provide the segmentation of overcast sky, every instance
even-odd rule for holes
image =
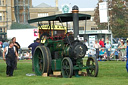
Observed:
[[[58,0],[59,8],[61,8],[61,6],[65,4],[69,4],[71,6],[76,5],[80,8],[95,8],[97,6],[98,0]],[[36,6],[42,3],[45,3],[53,7],[55,7],[55,0],[32,0],[32,5],[35,6]]]

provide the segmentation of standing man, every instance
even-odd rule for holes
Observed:
[[[14,37],[12,38],[12,42],[13,42],[16,49],[18,55],[18,49],[20,49],[20,45],[17,41],[16,43],[16,37]],[[16,62],[15,67],[15,71],[17,68],[17,62],[18,58],[15,58],[15,64]]]
[[[108,41],[110,45],[111,44],[111,40],[110,42],[108,36],[105,41],[105,46],[107,43]]]
[[[121,55],[120,59],[123,60],[124,60],[124,58],[126,51],[126,46],[123,41],[124,40],[121,40],[121,44],[118,48],[120,49]]]
[[[109,41],[107,41],[106,46],[105,44],[107,55],[107,59],[110,60],[111,48],[111,43],[110,45]]]
[[[99,43],[101,47],[105,48],[103,47],[105,47],[104,44],[104,38],[103,38],[101,39],[100,39]]]
[[[126,52],[126,67],[128,73],[128,41],[127,39],[127,43]]]
[[[8,44],[10,45],[6,47],[3,52],[3,59],[6,60],[6,65],[7,63],[6,74],[8,76],[13,76],[13,73],[15,65],[15,58],[19,57],[18,56],[17,52],[14,46],[14,43],[12,41]],[[5,53],[6,55],[6,59],[5,58]]]
[[[39,46],[40,43],[40,39],[38,38],[37,37],[36,41],[28,46],[29,49],[32,49],[32,71],[34,71],[33,58],[34,51],[37,46]]]

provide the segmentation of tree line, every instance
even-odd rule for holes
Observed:
[[[116,38],[121,38],[119,37],[127,38],[128,36],[128,0],[105,0],[108,2],[108,6],[109,22],[110,23],[109,27],[113,34],[113,37]],[[94,20],[97,25],[99,30],[108,29],[108,23],[100,23],[99,10],[99,4],[100,2],[104,2],[104,0],[99,0],[99,1],[95,10],[94,16]]]

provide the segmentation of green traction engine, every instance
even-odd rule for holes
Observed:
[[[73,25],[74,37],[73,34],[68,34],[68,33],[59,39],[56,39],[53,33],[53,37],[51,32],[55,30],[53,29],[52,31],[50,27],[50,31],[47,35],[47,33],[42,33],[41,37],[40,35],[41,45],[37,47],[36,48],[33,56],[34,64],[34,68],[36,75],[42,75],[43,73],[47,73],[47,75],[53,74],[54,71],[61,71],[61,73],[62,77],[69,78],[71,78],[73,75],[78,76],[79,71],[86,71],[88,76],[92,76],[97,77],[98,75],[98,63],[95,57],[96,56],[90,57],[86,60],[84,58],[87,50],[88,50],[85,44],[78,40],[79,30],[79,25],[78,21],[81,20],[86,20],[90,19],[91,16],[86,14],[82,14],[78,13],[78,8],[79,7],[75,6],[72,9],[72,13],[62,14],[60,14],[43,18],[39,18],[30,20],[27,22],[32,23],[38,21],[59,21],[62,23],[63,22],[73,21]],[[50,25],[52,24],[49,22],[49,26]]]

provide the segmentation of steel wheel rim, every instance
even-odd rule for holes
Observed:
[[[93,59],[89,59],[87,66],[92,67],[88,69],[87,69],[89,76],[94,76],[95,75],[95,65],[96,65]],[[92,68],[93,66],[94,68]]]
[[[70,67],[68,61],[65,59],[62,64],[62,68],[66,78],[67,77],[68,77],[70,73]]]
[[[45,62],[44,61],[44,57],[40,49],[38,47],[35,51],[36,55],[35,53],[33,57],[34,57],[34,68],[36,75],[42,75],[43,71],[44,73],[44,68]]]
[[[73,67],[71,59],[66,57],[66,59],[65,57],[62,61],[62,68],[61,66],[62,76],[65,78],[71,78],[73,73]]]
[[[89,57],[86,63],[86,66],[89,68],[86,69],[87,73],[88,77],[89,76],[97,77],[98,75],[98,63],[96,59],[96,56],[92,56],[94,57]]]

